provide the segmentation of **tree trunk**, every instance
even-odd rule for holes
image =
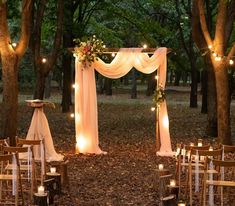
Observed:
[[[43,100],[44,94],[45,83],[46,79],[46,75],[42,71],[41,69],[37,69],[36,82],[35,86],[34,99],[39,99]]]
[[[152,74],[148,76],[148,83],[146,92],[146,96],[149,96],[153,94],[156,87],[156,79],[155,81],[156,72],[153,72]]]
[[[197,90],[198,78],[198,74],[196,66],[196,62],[194,57],[191,57],[191,63],[190,61],[191,67],[191,84],[190,101],[190,107],[192,108],[196,108],[197,106]]]
[[[208,73],[206,68],[204,68],[204,70],[202,72],[201,87],[202,96],[202,100],[201,113],[203,114],[207,114],[207,98],[208,86],[207,81],[208,83]]]
[[[179,86],[180,85],[180,81],[182,72],[178,70],[178,72],[176,69],[175,73],[175,77],[174,86]]]
[[[105,79],[105,94],[111,96],[112,94],[112,79],[106,78]]]
[[[52,72],[49,72],[48,76],[46,77],[45,84],[45,96],[46,100],[48,98],[50,98],[51,94],[51,86],[52,76],[53,76]]]
[[[231,136],[230,115],[230,108],[229,95],[228,74],[227,70],[223,64],[224,63],[214,63],[215,77],[216,81],[217,101],[217,110],[218,120],[217,118],[218,124],[218,137],[219,141],[223,144],[231,144]]]
[[[18,64],[19,64],[17,55],[12,54],[5,55],[1,55],[2,65],[2,70],[3,90],[3,94],[2,115],[2,129],[3,133],[2,135],[4,138],[9,137],[10,139],[10,145],[15,145],[15,139],[17,128],[17,121],[18,99]]]
[[[133,67],[132,72],[132,84],[131,93],[131,97],[132,99],[136,99],[137,97],[137,86],[136,75],[136,71]]]
[[[63,54],[62,61],[63,79],[62,99],[62,112],[65,113],[70,111],[70,106],[72,103],[71,97],[72,79],[72,67],[71,69],[72,57],[70,53],[66,52]]]
[[[98,89],[97,90],[98,94],[103,94],[104,92],[104,88],[103,79],[104,79],[102,75],[100,74],[98,74]]]
[[[213,70],[213,66],[212,64],[209,56],[205,56],[205,59],[204,59],[207,66],[207,80],[208,78],[207,85],[207,91],[208,89],[207,98],[207,107],[208,111],[207,122],[206,134],[209,136],[213,137],[217,137],[218,136],[217,127],[217,107],[216,90],[215,75]]]

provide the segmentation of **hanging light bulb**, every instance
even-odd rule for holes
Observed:
[[[212,49],[212,45],[208,45],[208,48],[211,49]]]
[[[144,44],[143,47],[145,49],[147,49],[148,46],[146,45],[148,44]]]
[[[214,52],[212,52],[212,55],[215,57],[218,55]]]
[[[70,115],[71,118],[74,118],[75,116],[74,112],[73,114],[72,112]]]
[[[157,76],[156,74],[155,79],[158,80],[158,75]]]
[[[151,111],[155,111],[155,107],[151,107]]]
[[[115,53],[114,52],[110,55],[113,57],[115,57]]]
[[[46,63],[47,61],[47,59],[46,58],[42,58],[42,63]]]
[[[12,44],[12,48],[13,46],[15,48],[17,45],[17,43],[13,42]]]
[[[234,63],[234,62],[231,58],[229,61],[230,66],[231,65],[235,64]]]
[[[106,45],[103,45],[103,48],[106,48]]]
[[[215,61],[221,61],[222,59],[222,57],[220,56],[216,56],[215,59]]]

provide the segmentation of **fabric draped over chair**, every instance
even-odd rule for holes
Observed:
[[[167,48],[162,47],[156,50],[151,57],[146,53],[141,52],[143,48],[121,48],[111,63],[105,63],[99,58],[90,65],[86,65],[86,67],[79,61],[79,57],[76,57],[75,68],[76,66],[75,79],[75,115],[76,143],[80,153],[93,153],[98,154],[103,153],[99,146],[98,131],[97,102],[96,89],[95,74],[94,70],[96,69],[99,73],[106,77],[114,79],[119,78],[125,75],[134,67],[139,71],[148,75],[158,69],[159,79],[159,84],[164,90],[166,79],[167,57]],[[172,151],[169,130],[169,123],[166,104],[165,101],[160,105],[159,122],[160,139],[161,145],[158,155],[172,155]]]

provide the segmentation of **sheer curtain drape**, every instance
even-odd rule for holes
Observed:
[[[166,60],[167,48],[158,48],[150,58],[148,54],[140,52],[143,49],[135,48],[122,48],[117,54],[111,63],[105,63],[100,59],[96,60],[91,66],[84,67],[79,61],[77,56],[76,58],[75,89],[75,116],[76,138],[77,145],[80,153],[92,153],[99,154],[104,152],[99,148],[98,129],[97,106],[95,75],[94,69],[104,76],[110,78],[119,78],[125,75],[134,67],[141,72],[148,74],[154,72],[157,68],[159,71],[159,83],[165,88],[167,59]],[[161,146],[159,155],[163,154],[168,155],[172,153],[169,129],[169,121],[168,119],[166,103],[165,102],[161,104],[159,118],[159,126]]]

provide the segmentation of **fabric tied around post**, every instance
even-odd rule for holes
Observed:
[[[19,189],[17,188],[16,187],[17,170],[17,166],[16,155],[14,152],[12,162],[13,171],[12,169],[12,177],[13,175],[12,180],[12,195],[15,196],[16,194],[16,189]]]
[[[183,148],[181,153],[183,157],[183,164],[185,164],[185,159],[186,151],[185,146],[184,144],[184,148]],[[183,165],[182,170],[184,173],[185,169],[185,166]]]
[[[27,159],[28,171],[28,180],[29,182],[32,176],[32,151],[30,146],[28,146],[28,155]]]
[[[196,151],[195,162],[195,192],[199,192],[199,157],[198,150]]]
[[[209,185],[209,206],[214,206],[214,196],[213,185]],[[209,165],[209,170],[211,170],[212,172],[213,168],[213,163],[211,159]],[[214,173],[210,172],[209,177],[209,181],[213,181],[213,174]]]

